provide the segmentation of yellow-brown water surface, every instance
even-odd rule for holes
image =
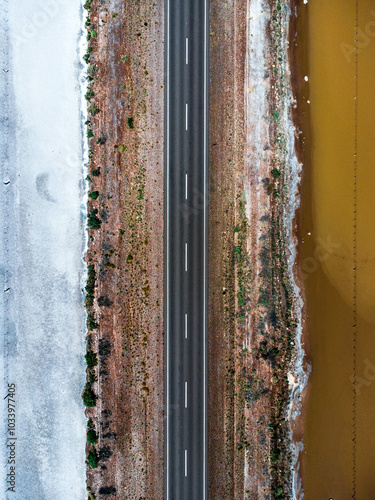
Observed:
[[[305,422],[305,449],[302,470],[306,500],[351,500],[375,500],[375,0],[310,0],[305,6],[301,0],[299,6],[297,55],[300,64],[299,91],[302,126],[306,141],[304,153],[304,172],[299,231],[299,257],[303,267],[307,319],[305,326],[307,348],[312,366]],[[358,27],[357,52],[355,46],[357,23]]]

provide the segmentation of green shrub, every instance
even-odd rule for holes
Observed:
[[[89,313],[87,317],[87,326],[89,330],[93,330],[97,328],[98,326],[98,325],[95,320],[95,317],[93,313]]]
[[[86,361],[88,369],[90,370],[97,366],[98,362],[97,356],[96,353],[90,350],[88,350],[85,356]]]
[[[89,229],[91,229],[96,230],[100,228],[101,224],[101,220],[97,217],[98,211],[97,209],[93,209],[88,215],[88,225]]]
[[[93,90],[90,88],[89,88],[86,93],[85,95],[85,99],[88,101],[92,98],[93,98],[95,94]]]
[[[88,112],[93,116],[94,116],[100,112],[99,108],[97,107],[95,103],[91,103],[88,107]]]
[[[91,308],[93,306],[94,300],[94,296],[90,296],[86,295],[86,297],[85,304],[87,308]]]
[[[275,464],[276,463],[280,460],[281,453],[279,449],[271,449],[270,455],[271,461],[271,463]]]
[[[129,128],[132,129],[134,128],[134,124],[133,117],[128,117],[127,119],[127,123]]]
[[[86,63],[89,64],[90,59],[90,55],[93,49],[93,47],[92,46],[88,46],[87,51],[87,53],[83,56],[85,57],[83,57]]]
[[[92,173],[92,176],[96,177],[100,175],[100,167],[96,168],[98,169],[92,170],[91,175]]]
[[[93,137],[94,137],[94,133],[93,133],[92,129],[88,128],[87,131],[87,138],[89,139]]]
[[[116,488],[112,486],[103,486],[99,488],[99,495],[106,495],[110,496],[111,495],[115,495],[116,493]]]
[[[98,72],[99,69],[97,65],[95,64],[91,65],[89,65],[87,71],[87,75],[88,73],[87,79],[90,81],[92,81]]]
[[[91,383],[93,383],[97,381],[97,378],[94,370],[90,370],[88,373],[88,381]]]
[[[95,267],[93,264],[89,264],[88,267],[88,276],[85,289],[87,293],[92,295],[94,292],[95,285],[96,281],[96,276]]]
[[[99,194],[99,192],[97,191],[93,191],[91,192],[90,192],[88,196],[92,199],[95,200],[98,198]]]
[[[88,10],[88,12],[91,8],[93,0],[86,0],[85,4],[84,5],[84,9]]]
[[[90,467],[93,468],[97,468],[99,461],[99,457],[95,449],[88,454],[87,459],[88,462]]]
[[[96,396],[91,387],[88,383],[87,383],[83,391],[82,396],[83,402],[86,407],[95,407],[96,405]]]
[[[98,438],[96,433],[94,429],[92,428],[91,428],[87,431],[86,438],[87,436],[87,441],[88,443],[93,445],[97,444]]]
[[[276,179],[280,177],[281,173],[278,169],[275,168],[271,170],[271,175]]]
[[[93,264],[89,264],[91,265],[88,265],[88,274],[85,288],[86,292],[86,306],[88,307],[92,307],[94,299],[95,286],[96,280],[96,275],[95,268]]]

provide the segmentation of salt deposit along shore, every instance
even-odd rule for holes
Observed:
[[[82,34],[82,8],[80,0],[0,0],[0,46],[1,54],[0,87],[1,96],[0,149],[1,160],[0,235],[1,297],[0,362],[1,441],[0,466],[1,474],[0,499],[85,499],[85,419],[81,396],[85,378],[84,354],[85,344],[85,318],[83,302],[84,265],[82,255],[85,249],[85,193],[82,154],[82,122],[79,80],[82,69],[78,47]]]

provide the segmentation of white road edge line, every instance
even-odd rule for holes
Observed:
[[[188,250],[187,243],[185,243],[185,271],[189,270],[188,269]]]
[[[204,364],[203,385],[203,455],[203,500],[206,500],[206,334],[207,336],[206,327],[206,210],[207,194],[206,190],[207,178],[207,49],[207,6],[208,0],[205,0],[204,39],[204,252],[203,256],[204,260],[203,293],[203,353]]]
[[[185,408],[189,407],[188,406],[188,387],[187,383],[188,384],[186,380],[185,382]]]
[[[188,316],[186,312],[185,314],[185,339],[187,339],[188,333]]]
[[[170,34],[170,1],[168,0],[167,7],[167,73],[166,77],[167,81],[167,115],[166,119],[167,125],[167,129],[166,133],[167,139],[167,165],[166,200],[167,200],[166,207],[166,228],[167,226],[166,235],[166,292],[167,296],[166,301],[166,341],[167,347],[166,349],[167,353],[166,396],[166,421],[167,419],[166,431],[166,500],[169,500],[169,346],[169,324],[168,320],[169,316],[169,201],[169,171],[170,167],[169,156],[169,110],[170,106],[169,97],[170,91],[169,93],[170,80],[169,76],[170,70],[170,56],[169,52]]]
[[[188,64],[188,37],[186,37],[186,64]]]
[[[186,103],[186,132],[188,129],[188,103]]]
[[[188,195],[188,175],[186,172],[185,177],[185,198],[187,201]]]
[[[185,449],[185,477],[189,476],[188,475],[187,462],[187,449]]]

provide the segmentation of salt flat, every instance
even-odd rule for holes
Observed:
[[[0,273],[2,281],[0,343],[0,391],[2,447],[0,458],[1,480],[0,499],[85,499],[85,417],[80,395],[85,381],[84,351],[85,347],[85,320],[82,291],[84,278],[83,253],[85,249],[85,199],[82,154],[82,123],[79,78],[82,68],[78,49],[82,31],[82,0],[0,0],[0,156],[1,160],[0,235]],[[8,384],[15,384],[16,420],[14,435],[10,435],[8,424]],[[15,467],[15,493],[6,490],[12,484],[7,482],[11,466]],[[13,439],[15,443],[15,464],[8,463],[11,445]]]

